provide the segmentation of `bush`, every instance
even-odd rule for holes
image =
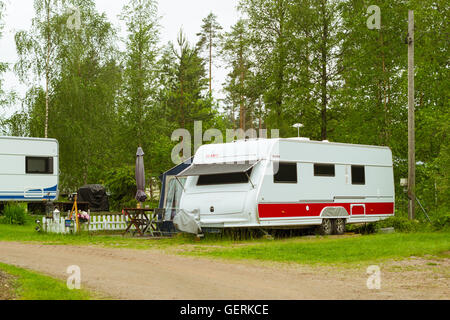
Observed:
[[[23,225],[26,223],[26,219],[27,215],[26,210],[22,205],[16,204],[7,204],[4,209],[3,212],[4,216],[2,218],[1,222],[5,224],[12,224]]]
[[[425,215],[420,211],[422,215],[419,220],[411,220],[405,215],[397,215],[381,221],[377,223],[380,228],[393,227],[396,231],[401,232],[410,232],[433,231],[438,231],[450,228],[450,214],[448,208],[442,208],[436,211],[428,212],[431,222],[426,219]],[[416,216],[419,212],[416,209]]]
[[[430,219],[432,224],[435,229],[440,230],[450,228],[450,211],[449,209],[444,207],[439,210],[434,211],[429,213]]]
[[[378,222],[379,227],[381,228],[394,227],[395,231],[400,232],[414,232],[423,231],[428,228],[429,228],[429,224],[428,226],[424,223],[422,223],[417,220],[409,220],[408,218],[404,217],[400,217],[394,216],[382,221]]]
[[[438,231],[450,228],[450,214],[446,210],[442,210],[439,212],[435,212],[429,213],[431,223],[427,220],[410,220],[406,216],[397,215],[381,221],[373,223],[350,225],[347,226],[347,231],[364,234],[376,233],[381,228],[386,228],[393,227],[396,232],[410,233],[413,232],[423,232]]]
[[[136,207],[137,202],[134,198],[136,194],[135,170],[134,166],[123,166],[125,167],[114,168],[108,172],[105,180],[105,184],[111,194],[109,198],[111,207],[115,210],[120,210],[125,207]]]

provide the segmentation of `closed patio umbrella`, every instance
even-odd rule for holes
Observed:
[[[144,202],[147,198],[146,194],[145,193],[145,177],[144,164],[144,160],[143,158],[144,154],[143,150],[140,146],[137,150],[136,157],[137,155],[136,162],[135,174],[136,180],[137,190],[136,197],[135,197],[138,202]]]

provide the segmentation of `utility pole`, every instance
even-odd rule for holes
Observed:
[[[48,1],[45,1],[47,17],[47,24],[46,28],[47,34],[47,52],[45,66],[46,81],[45,100],[45,138],[48,138],[48,130],[49,108],[49,74],[50,54],[51,50],[50,45],[51,40],[50,37],[50,7],[51,3],[50,0],[46,0]]]
[[[409,10],[408,15],[408,34],[407,38],[408,44],[408,199],[409,197],[408,206],[408,211],[409,219],[411,220],[415,219],[415,123],[414,114],[415,110],[414,101],[414,14],[413,10]]]

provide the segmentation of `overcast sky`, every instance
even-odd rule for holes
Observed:
[[[238,20],[239,14],[236,9],[238,0],[159,0],[159,14],[162,18],[161,43],[164,44],[170,41],[176,41],[178,31],[182,27],[190,42],[194,44],[197,40],[196,33],[199,32],[202,21],[211,11],[217,15],[219,23],[227,30]],[[34,15],[33,0],[5,0],[6,4],[6,10],[5,25],[2,39],[0,39],[0,61],[9,63],[13,65],[17,58],[14,37],[15,32],[21,30],[28,30],[31,26],[31,20]],[[117,16],[120,14],[122,8],[127,2],[127,0],[95,0],[98,12],[105,12],[111,22],[117,26],[121,26],[121,35],[124,35],[125,29]],[[13,72],[8,72],[3,75],[3,88],[5,91],[14,90],[22,97],[28,88],[21,84]],[[213,73],[214,79],[213,90],[220,95],[221,85],[224,81],[226,76],[226,71],[219,67]],[[19,104],[2,112],[2,114],[10,115],[15,111],[21,108]]]

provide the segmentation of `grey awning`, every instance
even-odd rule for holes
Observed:
[[[179,177],[191,176],[210,175],[219,174],[236,173],[240,173],[245,172],[249,170],[257,164],[257,162],[251,162],[253,163],[237,164],[194,164],[176,176]]]

